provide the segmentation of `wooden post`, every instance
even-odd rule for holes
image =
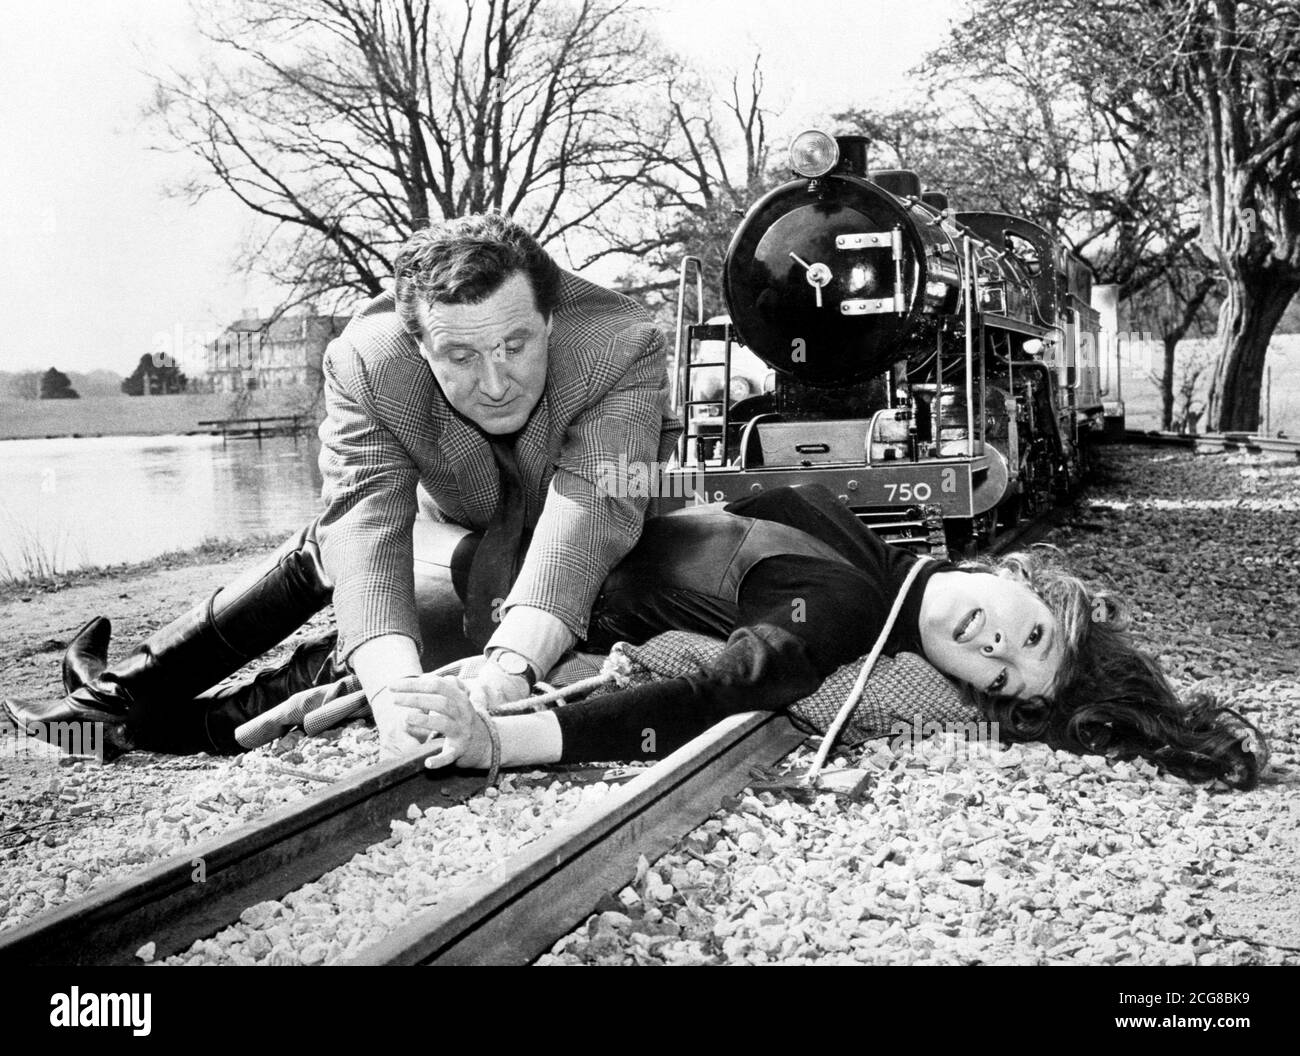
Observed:
[[[1264,435],[1268,436],[1271,432],[1271,363],[1266,367],[1265,394]]]

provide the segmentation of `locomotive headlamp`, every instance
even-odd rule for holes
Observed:
[[[815,178],[824,175],[832,170],[839,161],[839,149],[835,140],[828,134],[819,130],[811,129],[798,134],[791,143],[790,152],[790,165],[794,172],[806,178]]]
[[[744,399],[751,395],[752,389],[750,382],[745,377],[733,377],[730,381],[728,392],[730,400],[734,402]]]

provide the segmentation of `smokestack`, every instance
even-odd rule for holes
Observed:
[[[840,169],[854,175],[866,177],[868,170],[868,151],[870,140],[868,136],[853,134],[835,136],[840,152]]]

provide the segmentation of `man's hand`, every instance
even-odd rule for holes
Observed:
[[[472,702],[480,704],[490,710],[497,706],[526,698],[531,692],[528,682],[522,677],[505,672],[493,659],[482,659],[474,664],[463,667],[460,681],[464,684]]]
[[[411,745],[429,743],[434,746],[441,740],[440,750],[425,762],[432,769],[456,762],[465,768],[486,769],[491,765],[491,738],[483,719],[470,700],[470,688],[461,678],[426,674],[397,681],[390,686],[393,710],[401,720],[403,735]]]
[[[418,652],[413,639],[401,634],[388,634],[366,641],[354,651],[350,663],[367,694],[380,737],[381,758],[387,759],[408,753],[422,743],[406,733],[405,712],[394,705],[392,689],[394,682],[405,677],[419,676],[421,670]]]
[[[394,686],[386,686],[370,699],[370,707],[379,732],[381,759],[389,759],[405,754],[421,745],[423,740],[412,735],[408,730],[406,709],[398,705]]]

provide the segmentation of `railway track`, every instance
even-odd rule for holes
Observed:
[[[757,711],[728,719],[608,795],[599,805],[564,823],[386,935],[340,964],[520,964],[530,962],[588,916],[600,898],[629,884],[640,855],[654,861],[717,808],[722,799],[751,783],[756,771],[780,761],[806,739],[783,715]],[[123,880],[105,886],[0,935],[0,966],[139,965],[138,950],[152,942],[156,959],[172,956],[235,922],[247,907],[280,897],[318,878],[389,835],[390,823],[409,809],[465,799],[482,789],[482,776],[458,771],[428,771],[422,764],[428,753],[418,752],[402,759],[373,766],[249,824],[192,846]],[[1061,508],[1001,532],[987,550],[995,554],[1033,544],[1063,520],[1069,511]]]
[[[1300,460],[1300,440],[1241,433],[1215,433],[1191,435],[1156,431],[1127,430],[1123,435],[1123,443],[1151,446],[1174,446],[1193,450],[1199,453],[1240,452],[1256,454],[1288,455]]]
[[[383,940],[350,956],[349,964],[519,964],[529,962],[587,916],[602,895],[618,890],[632,880],[639,854],[655,860],[718,806],[722,797],[750,783],[752,769],[778,762],[805,739],[782,714],[750,713],[726,720],[607,796],[596,809],[582,813],[402,925]],[[482,777],[457,771],[428,772],[422,764],[428,753],[418,752],[397,761],[378,764],[257,821],[187,848],[123,881],[102,888],[0,935],[0,966],[140,965],[137,950],[152,942],[157,959],[175,954],[237,920],[244,908],[284,895],[348,861],[356,852],[387,837],[390,823],[414,803],[421,807],[481,790]]]

